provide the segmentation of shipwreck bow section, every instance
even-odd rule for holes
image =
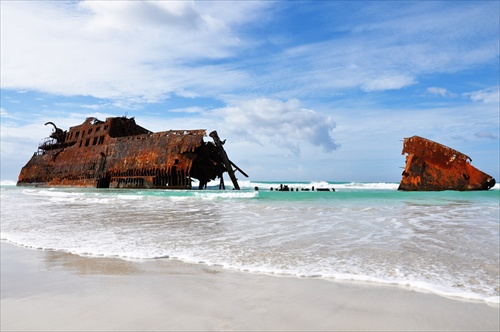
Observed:
[[[491,188],[495,185],[495,179],[489,175],[479,170],[471,165],[471,158],[460,152],[446,146],[418,136],[415,136],[404,139],[402,154],[407,154],[406,159],[406,164],[398,190],[407,191],[431,191],[454,190],[462,191],[481,190],[487,190]]]
[[[198,189],[205,188],[208,182],[220,178],[220,188],[224,188],[223,173],[227,172],[231,178],[235,190],[239,188],[232,166],[246,176],[248,176],[229,160],[216,131],[210,133],[215,142],[205,142],[206,130],[173,130],[154,133],[136,124],[134,118],[119,117],[107,118],[105,122],[89,116],[83,124],[72,127],[68,131],[64,131],[51,122],[45,123],[54,127],[51,135],[40,143],[38,150],[21,170],[17,184],[19,186],[63,186],[76,187],[192,189],[192,178],[199,181]]]

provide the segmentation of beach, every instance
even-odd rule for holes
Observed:
[[[327,281],[321,278],[303,278],[246,273],[203,264],[188,264],[177,260],[161,259],[142,261],[129,261],[116,258],[84,257],[63,252],[23,248],[1,241],[1,330],[66,330],[325,330],[408,330],[499,331],[499,305],[453,299],[394,286],[364,283]]]

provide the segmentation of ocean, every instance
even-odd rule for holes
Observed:
[[[246,273],[261,273],[277,276],[296,276],[302,278],[321,278],[327,281],[354,281],[408,288],[454,298],[499,303],[500,285],[500,192],[498,183],[493,190],[470,192],[398,192],[396,183],[346,183],[324,182],[303,183],[283,182],[248,182],[240,182],[241,190],[218,190],[216,186],[203,190],[133,190],[17,187],[12,185],[1,185],[1,240],[32,249],[61,251],[90,257],[113,257],[140,262],[153,259],[176,259],[191,263],[213,265]],[[281,183],[299,191],[275,191]],[[300,191],[313,188],[335,188],[335,191]]]

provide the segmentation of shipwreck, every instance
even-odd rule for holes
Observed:
[[[66,131],[59,128],[52,122],[44,123],[53,127],[52,134],[40,143],[37,150],[21,171],[17,182],[17,186],[50,186],[75,187],[120,188],[192,189],[193,179],[198,180],[198,189],[206,188],[208,182],[220,178],[219,189],[225,189],[223,174],[227,172],[233,184],[234,189],[240,189],[235,173],[236,170],[249,177],[229,159],[223,147],[225,141],[221,141],[216,131],[209,133],[214,142],[205,142],[206,130],[172,130],[154,133],[136,124],[135,118],[119,117],[112,117],[102,121],[90,116],[85,122]]]
[[[407,154],[406,159],[406,165],[402,174],[402,178],[398,190],[407,191],[431,191],[454,190],[460,191],[483,190],[487,190],[493,187],[496,183],[494,178],[472,166],[470,157],[458,151],[446,146],[418,136],[415,136],[404,139],[402,154]]]

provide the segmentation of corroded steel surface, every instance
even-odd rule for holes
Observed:
[[[198,179],[200,189],[208,182],[222,176],[227,169],[220,155],[226,151],[211,142],[204,142],[206,130],[173,130],[155,133],[136,125],[134,118],[109,118],[105,121],[89,118],[82,124],[63,132],[52,123],[54,130],[50,138],[43,140],[38,150],[22,170],[17,185],[61,186],[115,188],[152,188],[185,189],[191,188],[191,179]]]
[[[443,145],[418,136],[415,136],[404,139],[402,154],[407,154],[406,159],[406,165],[402,175],[402,179],[398,189],[405,191],[424,191],[457,190],[463,191],[472,190],[487,190],[491,188],[495,185],[495,180],[489,175],[477,169],[470,164],[471,158],[460,152]]]

